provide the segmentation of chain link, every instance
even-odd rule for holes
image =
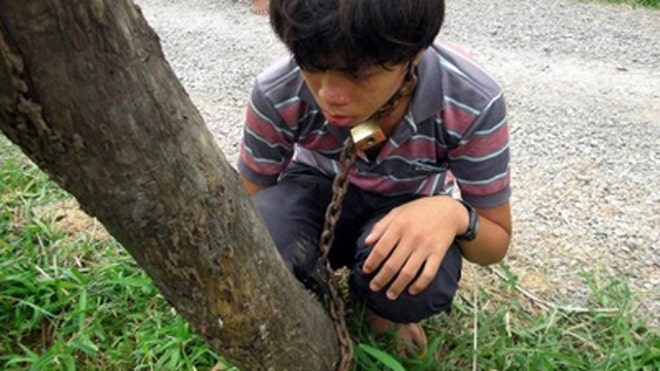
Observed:
[[[334,323],[340,347],[340,359],[337,365],[337,371],[350,371],[353,359],[353,343],[345,321],[345,305],[339,294],[339,277],[334,274],[328,259],[328,254],[333,243],[335,227],[341,215],[342,203],[348,184],[348,175],[350,167],[355,161],[357,155],[352,138],[348,137],[341,152],[339,162],[341,168],[333,180],[332,189],[333,193],[332,198],[326,210],[323,230],[320,238],[319,249],[321,254],[320,261],[320,270],[319,274],[323,282],[327,287],[331,299],[330,308],[330,316]]]

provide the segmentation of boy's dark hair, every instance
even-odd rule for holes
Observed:
[[[417,53],[430,45],[439,32],[444,16],[444,0],[270,0],[270,20],[275,33],[293,54],[296,61],[302,68],[310,70],[340,69],[354,71],[373,64],[387,65],[407,62],[413,59]]]

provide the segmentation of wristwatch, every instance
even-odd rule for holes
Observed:
[[[477,236],[479,224],[478,221],[478,214],[475,208],[460,199],[457,199],[460,203],[464,205],[468,212],[469,217],[467,229],[464,233],[456,236],[455,239],[460,242],[468,242],[474,240]]]

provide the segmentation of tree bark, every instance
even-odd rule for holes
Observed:
[[[166,299],[207,340],[214,350],[244,370],[331,370],[340,356],[332,323],[324,311],[287,270],[234,172],[216,145],[199,114],[163,56],[157,35],[146,23],[139,8],[129,0],[0,0],[0,130],[60,185],[74,195],[87,213],[98,218],[146,271]]]

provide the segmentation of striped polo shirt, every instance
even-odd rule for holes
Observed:
[[[444,194],[455,195],[460,194],[465,201],[477,207],[493,207],[506,202],[510,195],[509,139],[505,104],[500,86],[487,73],[456,47],[439,40],[426,50],[418,67],[418,83],[412,95],[407,112],[377,156],[372,159],[362,155],[349,170],[349,181],[363,190],[393,196],[414,194],[423,196]],[[348,130],[329,125],[303,80],[299,68],[291,58],[287,57],[269,68],[258,76],[247,107],[244,130],[237,167],[241,174],[253,183],[266,186],[274,184],[291,161],[308,165],[332,177],[337,173],[339,166],[338,160],[342,145],[349,134]]]

